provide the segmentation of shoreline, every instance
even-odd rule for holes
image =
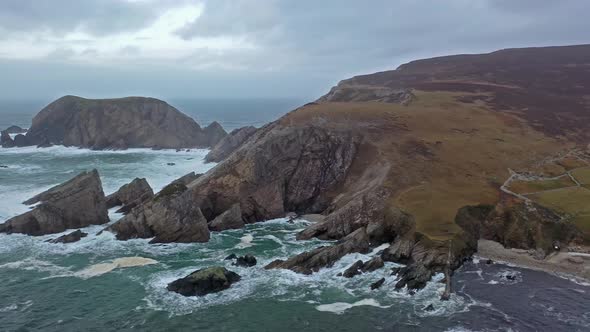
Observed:
[[[478,242],[478,250],[476,255],[481,258],[490,259],[497,263],[503,263],[523,268],[541,271],[553,274],[561,277],[572,278],[579,282],[586,283],[590,283],[590,254],[574,252],[560,252],[551,254],[543,259],[536,259],[528,250],[518,249],[508,249],[503,247],[500,243],[493,241],[480,239]]]

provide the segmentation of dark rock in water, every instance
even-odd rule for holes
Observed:
[[[53,144],[57,144],[95,149],[116,149],[137,148],[172,149],[181,148],[212,147],[227,134],[222,128],[210,129],[200,127],[194,120],[163,101],[154,98],[132,97],[113,99],[87,99],[74,96],[65,96],[53,102],[38,113],[34,118],[27,135],[29,145],[36,145],[46,142]]]
[[[15,125],[13,125],[4,130],[2,131],[10,134],[22,134],[27,132],[27,130]]]
[[[212,293],[218,292],[229,288],[233,283],[238,282],[241,278],[239,275],[222,267],[211,267],[209,268],[201,269],[194,272],[184,278],[179,279],[167,285],[167,289],[185,296],[203,296]]]
[[[33,145],[28,138],[28,137],[22,134],[19,134],[15,136],[14,141],[14,146],[21,147],[23,147]]]
[[[238,266],[249,267],[255,266],[257,264],[257,260],[256,259],[253,255],[248,254],[240,257],[239,256],[234,264],[234,265]]]
[[[351,278],[361,273],[361,268],[362,268],[364,264],[363,264],[362,260],[358,260],[357,262],[353,263],[350,267],[346,269],[342,275],[343,276],[347,278]]]
[[[310,274],[318,271],[323,267],[330,267],[344,255],[355,252],[364,253],[369,252],[370,247],[365,227],[355,231],[339,241],[335,245],[320,247],[315,249],[292,257],[285,261],[280,260],[276,260],[267,265],[264,269],[273,269],[278,268],[289,269],[297,273]]]
[[[257,129],[252,126],[247,126],[249,127],[244,127],[234,130],[217,143],[205,157],[205,162],[220,162],[229,156],[233,152],[239,148],[243,143],[255,133]]]
[[[231,254],[224,259],[225,260],[232,260],[237,259],[237,255],[236,255],[233,253]]]
[[[363,272],[371,272],[381,268],[384,266],[384,261],[380,258],[382,257],[377,256],[364,263],[360,270]]]
[[[62,232],[68,229],[85,227],[91,225],[100,225],[109,221],[105,197],[103,192],[100,178],[97,171],[84,172],[64,183],[54,187],[24,202],[27,206],[38,203],[32,210],[10,219],[0,226],[0,232],[13,233],[22,233],[30,235],[42,235]]]
[[[434,311],[435,309],[433,305],[434,304],[430,304],[423,309],[423,310],[429,312]]]
[[[489,259],[487,259],[486,262],[487,266],[488,265],[494,264],[493,260]]]
[[[116,192],[106,197],[107,208],[111,208],[117,206],[121,206],[123,207],[116,212],[127,214],[135,207],[142,204],[152,198],[154,194],[152,189],[145,178],[135,178],[133,181],[120,187]]]
[[[511,280],[512,281],[516,279],[516,276],[514,275],[508,274],[504,276],[507,280]]]
[[[245,224],[242,218],[241,210],[239,204],[234,204],[232,207],[220,215],[210,222],[208,226],[211,231],[221,231],[231,229],[238,229],[243,228]]]
[[[10,148],[15,146],[15,142],[14,141],[11,137],[8,132],[4,131],[3,130],[0,134],[0,145],[1,145],[6,148]]]
[[[169,166],[175,166],[176,164],[171,162],[166,164]]]
[[[80,230],[76,230],[76,231],[70,233],[48,241],[46,242],[55,243],[71,243],[79,241],[82,238],[87,236],[88,234]]]
[[[343,276],[347,278],[351,278],[361,273],[371,272],[376,270],[384,266],[383,260],[379,257],[375,257],[365,262],[360,260],[351,265],[348,269],[344,271]]]
[[[164,188],[150,200],[135,208],[123,218],[105,229],[116,234],[116,238],[120,240],[126,240],[134,238],[153,238],[151,243],[163,243],[178,242],[182,243],[199,242],[208,242],[210,235],[206,220],[199,207],[194,204],[190,195],[186,195],[188,187],[181,183],[172,183]]]
[[[0,165],[0,168],[8,168],[8,166],[4,165]]]
[[[392,277],[393,275],[397,275],[400,272],[401,268],[402,267],[395,267],[391,269],[391,273]]]
[[[370,285],[371,290],[373,290],[377,289],[381,287],[385,281],[385,278],[381,278],[381,279],[375,282]]]

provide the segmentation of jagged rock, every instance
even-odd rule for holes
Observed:
[[[34,145],[36,144],[32,144],[28,137],[22,134],[19,134],[14,137],[14,146],[20,147],[31,146],[29,145]]]
[[[256,259],[253,255],[247,254],[248,255],[238,257],[234,265],[238,266],[249,267],[255,266],[257,264],[257,260]]]
[[[408,264],[411,258],[411,255],[414,244],[414,238],[413,234],[408,236],[398,236],[391,246],[386,249],[382,254],[383,260],[388,261],[394,262],[402,264]]]
[[[352,102],[375,101],[407,105],[416,98],[411,89],[394,89],[383,86],[363,86],[351,84],[343,80],[338,86],[333,87],[328,94],[320,98],[317,102]]]
[[[416,264],[412,264],[405,267],[400,270],[401,279],[396,283],[395,288],[399,289],[407,286],[408,289],[421,289],[425,287],[427,283],[431,279],[434,272],[423,264],[418,263]]]
[[[384,283],[385,282],[385,278],[382,278],[377,281],[373,283],[370,285],[370,289],[373,290],[380,288]]]
[[[210,147],[216,144],[225,135],[223,129],[217,128],[213,129],[209,128],[202,129],[193,119],[180,112],[165,102],[153,98],[131,97],[115,99],[88,99],[72,96],[65,96],[53,102],[42,110],[34,117],[31,127],[27,133],[27,145],[54,144],[82,147],[94,149],[159,148],[177,148]]]
[[[220,215],[210,222],[208,226],[211,231],[221,231],[231,229],[239,229],[244,227],[244,222],[242,219],[242,215],[241,210],[239,204],[234,204],[231,208]]]
[[[174,183],[167,186],[152,199],[132,210],[129,214],[105,229],[116,234],[116,238],[120,240],[126,240],[134,238],[153,238],[150,243],[159,243],[180,242],[184,243],[197,242],[207,242],[210,236],[206,220],[201,211],[191,200],[189,195],[182,195],[187,192],[187,187],[181,183]]]
[[[396,275],[400,272],[401,268],[402,267],[394,267],[392,268],[391,269],[391,275]]]
[[[345,255],[354,252],[367,253],[370,249],[368,237],[365,228],[360,228],[339,241],[335,245],[321,247],[300,254],[290,258],[285,261],[281,260],[275,260],[265,267],[265,269],[277,269],[275,268],[289,269],[297,273],[308,274],[319,271],[323,267],[331,267],[337,261]]]
[[[48,241],[46,242],[55,243],[71,243],[79,241],[82,238],[87,236],[88,234],[80,230],[76,230],[76,231],[70,233]]]
[[[2,131],[10,134],[22,134],[27,132],[27,130],[15,125],[13,125]]]
[[[116,192],[106,197],[107,208],[109,209],[116,206],[123,206],[116,212],[126,214],[135,207],[152,198],[154,194],[152,189],[145,178],[135,178],[135,179],[119,188]]]
[[[42,235],[62,232],[68,229],[85,227],[91,225],[99,225],[109,222],[105,197],[102,189],[102,185],[97,170],[89,172],[84,172],[64,183],[54,187],[24,202],[23,204],[30,205],[38,203],[32,210],[10,219],[0,226],[0,232],[13,233],[22,233],[30,235]]]
[[[346,278],[351,278],[361,273],[360,269],[363,267],[363,263],[362,260],[359,260],[354,263],[341,274]]]
[[[229,156],[233,152],[239,148],[243,143],[255,133],[257,129],[252,126],[249,126],[240,128],[234,130],[217,143],[205,157],[205,162],[219,162],[223,160]]]
[[[233,253],[229,255],[223,260],[232,260],[237,259],[237,255],[236,255]]]
[[[0,145],[1,145],[6,148],[14,147],[15,145],[15,144],[8,132],[4,131],[3,130],[0,134]]]
[[[361,271],[365,273],[367,272],[371,272],[381,268],[384,267],[384,262],[381,257],[376,256],[378,257],[373,257],[373,258],[366,262],[365,261],[362,267],[361,266]]]
[[[486,262],[487,265],[490,265],[494,263],[493,260],[489,259],[487,259]]]
[[[430,304],[423,309],[423,310],[429,312],[434,311],[435,309],[433,305],[434,304]]]
[[[209,268],[201,269],[194,272],[184,278],[179,279],[167,285],[167,289],[185,296],[203,296],[212,293],[218,292],[229,288],[233,283],[238,282],[241,278],[239,275],[222,267],[211,267]]]
[[[207,146],[209,147],[213,147],[218,143],[225,137],[228,135],[226,131],[223,128],[218,122],[215,121],[213,122],[203,129],[203,133],[204,133],[207,140]]]

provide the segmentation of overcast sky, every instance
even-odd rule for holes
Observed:
[[[0,99],[52,98],[67,94],[75,94],[90,97],[112,97],[130,95],[143,95],[164,98],[206,98],[291,97],[313,99],[326,92],[340,80],[358,74],[390,69],[412,59],[447,54],[484,52],[511,47],[590,43],[590,0],[584,0],[238,0],[0,0]]]

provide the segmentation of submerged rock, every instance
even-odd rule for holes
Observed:
[[[248,267],[256,266],[257,262],[256,258],[252,255],[250,254],[248,254],[244,256],[237,257],[236,262],[233,264],[237,266]]]
[[[68,229],[85,227],[91,225],[100,225],[108,222],[108,212],[100,178],[97,171],[84,172],[64,183],[54,187],[24,202],[27,205],[37,204],[32,210],[10,219],[0,226],[0,232],[11,233],[22,233],[30,235],[42,235],[62,232]]]
[[[145,178],[135,178],[133,181],[120,187],[116,192],[106,197],[107,205],[109,209],[116,206],[122,206],[117,212],[126,214],[135,207],[152,198],[154,194],[152,189]]]
[[[53,243],[71,243],[79,241],[82,238],[87,236],[88,234],[80,230],[76,230],[76,231],[70,233],[48,241],[46,242]]]
[[[223,260],[232,260],[237,259],[237,255],[233,253],[229,255]]]
[[[347,278],[350,278],[362,273],[371,272],[383,267],[384,263],[381,257],[375,257],[365,262],[360,260],[351,265],[342,275]]]
[[[267,265],[264,269],[277,269],[275,268],[289,269],[297,273],[308,274],[319,271],[320,268],[333,266],[333,264],[345,255],[354,252],[365,253],[369,252],[370,247],[365,228],[360,228],[339,241],[335,245],[321,247],[300,254],[290,258],[285,261],[281,260],[276,260]]]
[[[218,292],[229,288],[233,283],[238,282],[241,278],[239,275],[222,267],[210,267],[208,268],[198,270],[185,277],[168,284],[167,289],[185,296],[203,296],[212,293]]]
[[[385,278],[382,278],[377,281],[373,283],[370,285],[370,289],[373,290],[380,288],[384,283],[385,282]]]

